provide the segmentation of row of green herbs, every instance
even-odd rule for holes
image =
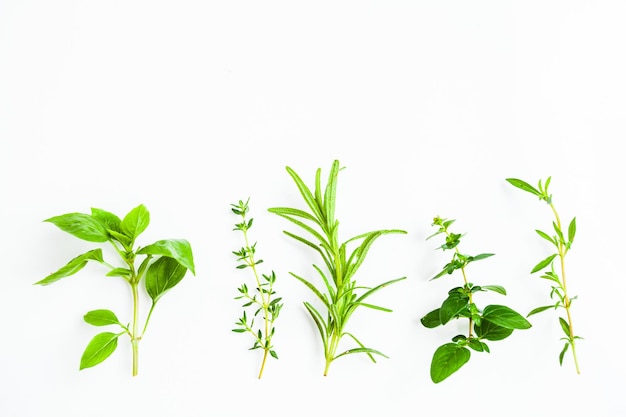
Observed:
[[[189,269],[195,275],[191,245],[184,239],[165,239],[146,246],[135,246],[135,239],[149,226],[150,216],[144,205],[138,205],[122,219],[108,211],[93,208],[90,214],[70,213],[46,219],[65,232],[85,241],[111,244],[121,261],[119,267],[106,262],[101,248],[93,249],[74,258],[63,267],[35,284],[48,285],[78,272],[90,261],[98,262],[109,270],[105,275],[123,278],[131,288],[133,313],[131,320],[124,325],[111,310],[103,309],[93,310],[84,315],[84,321],[95,326],[117,326],[120,331],[99,333],[90,341],[81,358],[80,369],[92,367],[107,359],[116,349],[118,338],[125,334],[129,336],[133,355],[132,375],[138,373],[138,345],[146,330],[156,304],[164,294],[180,282]],[[385,234],[407,234],[401,229],[384,229],[363,233],[341,242],[339,238],[339,223],[335,215],[339,161],[334,160],[326,184],[322,187],[321,168],[316,171],[314,187],[310,188],[292,168],[286,167],[309,210],[278,206],[269,210],[296,225],[304,235],[284,230],[286,235],[316,252],[322,263],[312,265],[321,284],[315,285],[313,280],[293,272],[289,273],[310,290],[314,299],[303,303],[318,330],[324,349],[324,375],[328,374],[331,362],[347,355],[361,353],[376,362],[375,356],[388,357],[380,351],[366,346],[352,333],[347,331],[348,321],[359,306],[390,313],[388,308],[365,302],[374,293],[407,277],[396,278],[371,287],[357,285],[355,276],[375,240]],[[421,321],[426,328],[434,328],[457,319],[466,319],[468,323],[467,335],[457,335],[436,350],[431,361],[431,379],[437,384],[460,369],[471,358],[471,351],[490,352],[487,342],[501,340],[511,335],[513,330],[531,328],[530,323],[518,313],[504,305],[489,305],[481,309],[474,301],[475,294],[489,290],[506,296],[506,291],[501,285],[475,285],[468,280],[466,270],[467,264],[493,256],[489,253],[472,256],[461,253],[458,248],[462,235],[449,232],[448,227],[455,221],[436,217],[433,223],[439,230],[428,238],[445,234],[445,242],[438,249],[453,251],[452,258],[432,280],[460,271],[463,278],[462,285],[452,288],[440,306],[423,317]],[[251,269],[254,280],[252,289],[245,283],[239,287],[237,299],[242,300],[244,310],[233,332],[250,334],[254,341],[250,350],[262,349],[263,353],[258,379],[262,377],[267,357],[279,358],[271,342],[275,332],[274,323],[284,305],[273,289],[277,276],[274,271],[267,275],[258,273],[258,265],[264,261],[255,258],[256,244],[250,243],[248,234],[254,219],[248,219],[249,201],[241,201],[231,205],[232,212],[241,217],[234,230],[242,232],[244,245],[233,253],[238,259],[237,269]],[[538,189],[519,179],[506,179],[514,186],[537,196],[551,207],[555,217],[553,224],[554,235],[537,230],[538,235],[555,245],[556,251],[536,265],[531,274],[548,269],[541,277],[553,282],[550,297],[557,300],[554,304],[533,309],[526,317],[552,308],[565,310],[566,318],[558,317],[565,336],[565,345],[559,356],[560,364],[570,346],[579,373],[575,341],[581,337],[574,335],[570,309],[573,299],[567,292],[564,258],[571,247],[576,230],[575,218],[570,222],[566,238],[557,212],[548,193],[549,177],[543,186],[540,180]],[[142,326],[139,317],[139,283],[144,282],[146,292],[151,300],[150,310]],[[354,346],[342,351],[338,348],[345,336],[352,341]],[[560,263],[560,276],[554,267],[555,259]]]

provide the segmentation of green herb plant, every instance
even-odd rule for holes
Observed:
[[[248,333],[254,338],[254,343],[250,350],[263,349],[263,356],[258,376],[261,380],[268,355],[278,359],[272,344],[272,339],[275,333],[274,323],[280,312],[283,305],[280,297],[275,297],[274,285],[276,280],[275,272],[271,271],[270,275],[259,274],[257,266],[264,261],[255,257],[257,243],[251,244],[248,233],[253,224],[253,219],[246,219],[249,209],[249,198],[245,203],[241,200],[236,204],[231,204],[231,211],[240,217],[240,222],[235,224],[234,230],[242,232],[244,244],[238,251],[233,251],[239,263],[236,268],[241,269],[250,268],[254,277],[254,284],[255,288],[252,294],[246,283],[242,284],[238,289],[239,295],[234,298],[244,300],[242,315],[236,323],[238,327],[232,330],[238,333]],[[262,324],[255,326],[255,320],[261,312]],[[249,320],[247,311],[254,310]]]
[[[445,325],[454,319],[466,319],[468,323],[467,335],[461,334],[454,336],[451,342],[446,343],[437,348],[432,358],[430,370],[431,380],[435,383],[441,382],[456,372],[471,359],[471,349],[477,352],[490,352],[490,348],[485,341],[497,341],[509,337],[515,329],[527,329],[532,326],[523,316],[510,308],[503,305],[488,305],[481,310],[474,301],[476,293],[490,291],[506,296],[506,289],[499,285],[475,285],[468,280],[466,269],[470,263],[491,257],[493,253],[484,253],[473,256],[460,253],[458,246],[463,235],[450,232],[448,227],[456,220],[450,220],[439,217],[435,217],[432,225],[438,228],[437,232],[428,237],[427,240],[438,235],[445,235],[445,242],[436,249],[453,250],[452,258],[432,280],[449,275],[460,269],[463,280],[462,286],[456,286],[450,290],[441,305],[421,318],[421,323],[428,328],[435,328],[441,325]]]
[[[108,269],[106,277],[121,277],[129,284],[132,296],[133,314],[130,323],[124,324],[118,319],[115,313],[107,309],[99,309],[90,311],[84,315],[84,321],[94,326],[117,326],[118,332],[103,332],[96,335],[88,344],[81,358],[80,370],[92,367],[104,361],[116,350],[119,337],[125,334],[129,336],[132,349],[132,376],[138,375],[138,345],[145,333],[154,309],[161,297],[181,281],[189,269],[195,276],[192,250],[188,241],[179,239],[160,240],[147,246],[135,246],[136,239],[149,226],[150,214],[143,204],[132,209],[122,220],[117,215],[101,209],[92,208],[90,214],[80,213],[70,213],[57,216],[44,220],[55,225],[60,229],[82,240],[97,243],[110,243],[119,257],[120,266],[114,266],[104,260],[102,248],[93,249],[74,258],[54,273],[35,283],[41,285],[49,285],[63,278],[76,274],[90,261],[98,262]],[[140,283],[142,279],[151,301],[149,312],[141,327],[139,318]],[[137,265],[142,256],[143,260]]]
[[[559,322],[565,335],[562,339],[566,342],[559,355],[559,362],[562,366],[564,357],[570,346],[575,364],[576,372],[580,375],[580,370],[576,352],[576,340],[583,338],[574,334],[571,311],[571,305],[576,296],[572,297],[568,294],[565,266],[565,257],[568,253],[573,243],[576,232],[576,217],[572,218],[569,224],[566,238],[560,217],[553,203],[552,195],[547,191],[552,177],[548,177],[543,185],[539,179],[538,189],[526,182],[519,179],[511,178],[505,179],[513,186],[537,196],[540,201],[545,201],[552,211],[554,218],[552,225],[554,235],[540,230],[535,230],[538,235],[552,244],[556,251],[540,262],[531,270],[531,274],[544,271],[540,277],[552,282],[551,287],[550,298],[557,301],[554,304],[535,308],[530,312],[528,316],[550,309],[564,309],[566,318],[559,317]],[[558,270],[554,265],[558,259]]]
[[[311,237],[306,237],[286,231],[286,235],[316,251],[321,257],[324,266],[313,265],[324,285],[317,287],[310,281],[292,272],[290,274],[301,282],[316,296],[325,310],[320,311],[311,302],[304,302],[304,306],[310,315],[318,330],[323,344],[325,360],[324,376],[328,375],[330,365],[333,361],[350,354],[364,353],[375,363],[374,355],[388,357],[379,351],[367,347],[355,336],[345,330],[349,320],[358,307],[365,307],[387,312],[392,310],[364,302],[370,296],[381,289],[406,277],[394,279],[372,287],[357,286],[355,275],[375,240],[385,234],[406,234],[401,230],[379,230],[361,234],[339,243],[339,222],[335,217],[335,209],[338,175],[340,170],[339,161],[335,160],[332,165],[326,186],[322,189],[321,178],[321,168],[316,171],[314,191],[310,189],[293,169],[286,167],[310,211],[285,207],[270,208],[269,211],[291,221]],[[339,343],[345,335],[357,345],[338,354]]]

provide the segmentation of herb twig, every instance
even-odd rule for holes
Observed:
[[[445,235],[445,243],[436,249],[453,250],[452,258],[432,280],[453,274],[455,270],[460,270],[463,278],[463,285],[452,288],[440,307],[422,317],[421,322],[426,328],[433,328],[446,324],[453,319],[468,319],[468,329],[467,336],[462,334],[452,338],[452,342],[441,345],[435,352],[432,358],[430,372],[431,380],[435,383],[441,382],[457,371],[470,360],[471,352],[468,348],[478,352],[490,352],[489,346],[483,340],[496,341],[509,337],[515,329],[527,329],[531,327],[530,323],[517,312],[503,305],[488,305],[482,310],[478,308],[474,301],[474,295],[479,292],[492,291],[502,295],[506,295],[506,289],[499,285],[475,285],[468,281],[466,270],[467,265],[473,262],[491,257],[493,253],[484,253],[473,256],[462,254],[459,250],[458,246],[463,235],[450,232],[449,227],[454,221],[435,216],[432,225],[439,229],[426,240],[438,235]]]
[[[273,287],[276,280],[275,272],[271,271],[270,275],[259,274],[257,266],[262,263],[262,259],[255,259],[256,243],[250,244],[248,233],[253,224],[253,219],[246,219],[249,210],[249,198],[245,203],[241,200],[236,204],[231,204],[231,211],[240,217],[240,222],[235,224],[234,230],[243,232],[244,246],[232,253],[237,256],[237,269],[251,268],[254,278],[255,290],[251,296],[248,286],[244,283],[237,290],[241,294],[234,299],[244,299],[242,315],[236,323],[238,327],[232,331],[239,333],[250,333],[254,339],[254,343],[250,350],[262,349],[264,353],[258,375],[259,380],[262,377],[268,354],[276,359],[279,358],[272,345],[272,338],[275,333],[274,323],[280,312],[283,305],[280,297],[273,298],[275,294]],[[254,320],[261,311],[263,322],[261,326],[255,327]],[[252,316],[248,322],[247,308],[254,309]]]
[[[571,311],[571,305],[576,296],[572,297],[568,294],[565,266],[565,257],[568,253],[573,243],[576,232],[576,217],[572,218],[567,229],[567,238],[565,235],[561,220],[553,202],[552,197],[548,190],[552,177],[548,177],[542,185],[542,180],[538,180],[538,189],[520,179],[511,178],[505,179],[513,186],[537,196],[540,201],[544,201],[549,205],[554,217],[552,225],[555,234],[550,234],[540,230],[535,230],[538,235],[552,244],[557,251],[541,261],[531,270],[531,274],[543,271],[542,278],[552,282],[551,286],[550,299],[557,299],[555,304],[535,308],[527,315],[530,316],[552,308],[556,309],[563,308],[567,318],[559,317],[559,323],[565,335],[565,343],[559,355],[559,362],[562,366],[564,356],[571,345],[576,372],[580,375],[580,369],[576,349],[576,340],[583,339],[574,333]],[[554,263],[558,256],[560,275],[555,268]]]
[[[406,278],[397,278],[372,287],[358,286],[355,280],[355,274],[363,262],[374,241],[384,234],[406,234],[402,229],[379,230],[361,234],[340,243],[339,238],[339,222],[335,217],[335,209],[338,175],[340,170],[339,161],[335,160],[332,165],[326,186],[322,189],[321,178],[321,168],[316,171],[314,191],[312,191],[292,168],[286,167],[310,211],[286,207],[272,208],[268,210],[288,220],[308,234],[310,239],[285,230],[286,235],[316,251],[321,258],[324,266],[312,265],[323,282],[323,286],[317,287],[309,280],[292,272],[290,274],[304,284],[322,304],[325,309],[325,315],[310,302],[304,302],[304,306],[315,323],[323,344],[325,360],[324,377],[328,374],[331,363],[338,358],[351,354],[364,353],[375,363],[374,355],[388,357],[379,351],[367,347],[351,333],[345,331],[348,321],[358,307],[365,307],[390,313],[390,309],[364,302],[368,297],[385,287]],[[356,347],[338,353],[340,342],[345,335],[356,343]],[[352,245],[357,245],[353,250],[348,249]]]
[[[109,269],[106,276],[123,278],[130,286],[132,297],[133,312],[131,322],[125,326],[112,311],[105,309],[92,310],[84,315],[84,321],[95,326],[116,325],[122,332],[104,332],[97,335],[90,341],[81,358],[80,369],[92,367],[104,361],[116,350],[119,336],[126,334],[130,337],[132,349],[132,376],[138,375],[138,345],[146,330],[155,306],[162,296],[181,281],[189,269],[195,276],[195,269],[191,247],[186,240],[178,239],[160,240],[147,246],[135,248],[135,240],[148,227],[150,220],[149,212],[144,205],[139,205],[128,213],[123,219],[105,210],[92,208],[91,214],[77,213],[70,213],[50,218],[44,221],[52,223],[62,230],[82,240],[99,243],[110,243],[119,256],[122,266],[116,267],[105,261],[101,248],[93,249],[71,260],[63,267],[34,284],[49,285],[61,279],[75,274],[86,266],[89,260],[97,262]],[[152,301],[149,314],[141,328],[139,316],[139,286],[143,279],[146,290]],[[140,255],[146,255],[137,268],[136,264]]]

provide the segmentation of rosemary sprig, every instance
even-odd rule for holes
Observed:
[[[381,236],[388,234],[406,234],[404,230],[378,230],[358,235],[343,242],[339,240],[339,222],[335,217],[335,209],[338,175],[340,170],[339,161],[335,160],[332,165],[326,186],[322,189],[321,178],[321,169],[316,170],[315,185],[313,192],[293,169],[286,167],[287,171],[294,181],[309,210],[285,207],[270,208],[269,211],[287,219],[308,234],[309,238],[286,231],[286,235],[314,250],[322,259],[322,266],[313,265],[323,284],[317,287],[309,280],[292,272],[290,274],[304,284],[313,294],[325,310],[320,311],[310,302],[304,302],[304,306],[316,325],[323,344],[325,361],[324,376],[328,374],[331,363],[338,358],[351,354],[364,353],[375,363],[374,355],[388,357],[379,351],[365,346],[357,337],[345,330],[349,320],[358,307],[365,307],[390,313],[390,309],[364,302],[368,297],[385,287],[406,278],[397,278],[372,287],[357,286],[355,275],[365,258],[373,243]],[[339,343],[345,335],[357,345],[338,354]],[[348,248],[356,244],[354,249]]]

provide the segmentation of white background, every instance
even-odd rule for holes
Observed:
[[[0,415],[7,417],[145,415],[163,416],[324,415],[447,415],[467,413],[485,416],[570,415],[621,416],[625,411],[623,301],[624,174],[620,144],[626,132],[625,3],[617,1],[332,1],[301,2],[195,1],[0,1],[0,151],[2,288],[0,292]],[[466,233],[460,249],[469,254],[492,252],[497,255],[467,268],[473,283],[505,285],[509,295],[481,294],[476,303],[503,303],[523,313],[549,302],[549,284],[528,271],[551,250],[533,229],[551,229],[550,207],[505,182],[506,177],[518,177],[533,183],[551,175],[555,204],[565,222],[577,217],[578,235],[566,262],[571,293],[579,296],[573,307],[582,375],[576,375],[570,354],[559,367],[561,329],[553,310],[531,318],[534,327],[491,345],[491,354],[474,353],[468,365],[438,386],[429,381],[429,362],[434,349],[461,330],[453,324],[433,330],[422,327],[418,319],[439,304],[461,276],[428,281],[449,260],[428,237],[435,214],[457,220],[452,231]],[[129,340],[122,338],[116,352],[100,366],[78,371],[82,350],[98,330],[81,321],[83,313],[100,307],[114,310],[122,320],[130,319],[130,293],[122,280],[102,277],[105,270],[93,262],[77,275],[45,287],[32,285],[77,255],[100,245],[78,240],[42,220],[60,214],[102,208],[122,216],[141,202],[151,211],[151,224],[138,243],[145,245],[164,238],[185,238],[192,244],[197,269],[160,301],[141,346],[139,376],[132,378]],[[394,309],[392,313],[358,310],[348,328],[367,344],[391,356],[374,364],[358,354],[337,360],[324,378],[321,344],[302,303],[313,295],[289,274],[290,270],[314,280],[315,253],[281,233],[295,228],[266,209],[275,206],[303,207],[285,166],[291,166],[311,185],[317,167],[326,174],[334,158],[347,168],[339,176],[338,207],[341,240],[377,228],[402,228],[409,234],[385,236],[375,243],[356,280],[366,286],[405,275],[407,279],[376,294],[371,301]],[[249,338],[230,332],[241,311],[235,289],[250,276],[236,269],[232,251],[242,245],[229,204],[249,197],[255,225],[251,231],[264,265],[278,274],[277,290],[285,302],[274,343],[281,360],[268,362],[262,381],[255,378],[261,356],[248,350]]]

